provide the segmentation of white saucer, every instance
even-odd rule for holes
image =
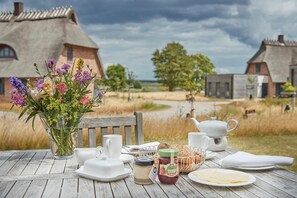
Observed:
[[[76,172],[78,175],[86,178],[95,180],[105,182],[109,182],[119,180],[129,176],[131,174],[132,170],[128,168],[125,168],[124,172],[122,174],[118,175],[111,176],[109,177],[97,175],[95,173],[93,174],[88,173],[84,171],[84,165],[77,170],[76,171]]]
[[[132,155],[126,154],[121,154],[120,159],[123,163],[127,163],[131,162],[134,158]]]
[[[216,152],[208,151],[206,151],[206,155],[205,159],[207,160],[212,158],[216,156],[218,154]]]

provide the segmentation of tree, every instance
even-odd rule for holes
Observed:
[[[133,86],[135,79],[135,74],[134,76],[133,71],[129,71],[127,67],[127,72],[128,78],[127,78],[128,94],[128,101],[131,101],[132,100],[131,93],[131,88],[133,88]]]
[[[188,91],[193,92],[200,92],[204,87],[205,81],[205,77],[209,74],[215,74],[214,69],[214,65],[208,57],[200,54],[187,55],[187,52],[182,45],[178,43],[174,42],[167,44],[165,48],[161,51],[157,49],[153,54],[152,60],[155,67],[155,76],[159,82],[164,85],[169,87],[169,91],[173,91],[178,86],[183,88]]]
[[[112,91],[116,91],[117,92],[124,89],[126,86],[127,79],[126,76],[125,67],[119,64],[115,64],[117,65],[112,65],[107,68],[106,73],[107,78],[106,81],[106,85],[108,85]]]
[[[216,73],[213,69],[215,68],[214,64],[211,61],[207,56],[200,54],[193,54],[195,55],[190,55],[186,57],[184,62],[185,66],[182,74],[182,78],[179,86],[188,91],[191,93],[194,91],[196,92],[200,92],[205,86],[205,79],[208,74],[216,74]]]
[[[178,43],[173,42],[168,44],[167,45],[162,51],[156,50],[153,54],[152,60],[155,67],[154,74],[155,72],[155,78],[161,83],[169,88],[169,91],[173,91],[179,84],[180,83],[181,73],[183,70],[183,66],[184,66],[183,62],[187,52],[186,51],[182,45]]]
[[[190,93],[186,95],[186,100],[190,102],[191,107],[190,112],[190,117],[194,117],[195,112],[194,105],[195,98],[194,96],[196,92],[200,92],[204,87],[207,74],[215,74],[214,70],[213,72],[214,66],[212,62],[211,62],[209,58],[201,54],[193,54],[195,55],[190,55],[185,58],[184,64],[186,65],[182,75],[183,77],[180,84],[180,87],[190,92]]]

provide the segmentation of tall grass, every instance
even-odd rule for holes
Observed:
[[[232,118],[238,120],[239,124],[238,128],[234,131],[230,132],[229,135],[234,137],[284,135],[296,135],[297,131],[296,112],[290,113],[280,113],[280,106],[276,105],[268,105],[261,102],[253,101],[245,101],[241,102],[235,102],[222,107],[220,111],[216,113],[217,119],[225,121]],[[37,119],[35,130],[34,132],[30,123],[25,124],[23,120],[18,120],[17,118],[18,114],[12,113],[4,113],[4,115],[0,116],[0,149],[23,149],[44,148],[48,148],[47,136],[42,126]],[[173,117],[168,119],[163,119],[145,116],[144,121],[145,141],[152,141],[156,140],[168,142],[181,142],[186,143],[188,131],[198,131],[190,119]],[[131,115],[133,111],[143,110],[145,108],[151,108],[151,101],[140,99],[130,103],[127,102],[123,99],[117,99],[109,98],[104,105],[96,109],[94,113],[92,113],[85,116],[126,115]],[[256,109],[256,116],[246,119],[243,118],[244,111],[251,108]],[[213,114],[196,117],[200,121],[208,119]]]

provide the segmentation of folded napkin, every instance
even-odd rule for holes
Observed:
[[[256,155],[240,151],[228,156],[219,161],[219,163],[222,167],[226,168],[237,167],[258,167],[274,165],[286,165],[284,166],[292,165],[294,158],[282,156],[276,156],[260,155]]]
[[[125,149],[130,152],[136,151],[151,150],[157,150],[157,148],[160,143],[158,142],[152,142],[148,143],[139,145],[127,145],[126,144]]]

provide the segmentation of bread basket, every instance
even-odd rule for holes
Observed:
[[[176,148],[179,150],[178,155],[179,169],[180,173],[188,173],[193,171],[197,169],[204,163],[206,154],[206,151],[196,147],[191,147],[187,145],[170,145],[170,148]],[[154,156],[154,163],[158,168],[159,162],[159,157],[158,153],[155,153]]]

